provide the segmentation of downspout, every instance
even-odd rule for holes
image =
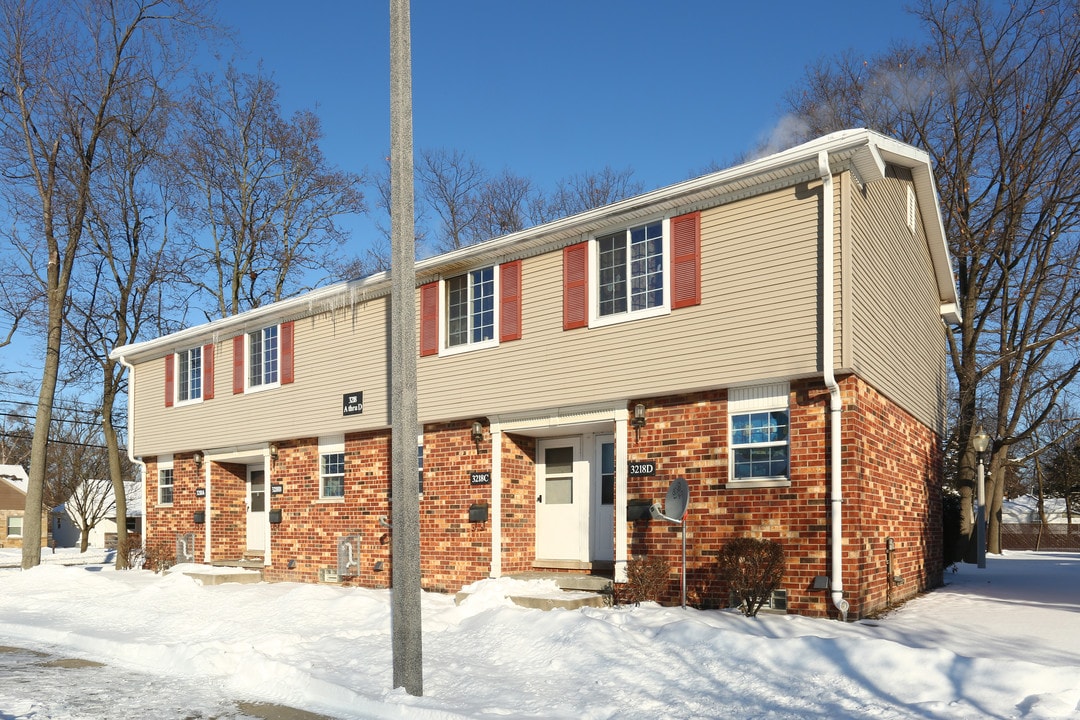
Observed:
[[[127,454],[129,461],[138,467],[142,485],[143,511],[142,515],[141,548],[145,554],[147,530],[146,525],[148,500],[147,489],[146,465],[140,458],[136,458],[132,453],[134,444],[135,424],[134,406],[135,372],[134,366],[129,363],[123,355],[119,355],[117,359],[121,366],[128,370],[129,376],[127,398]]]
[[[830,395],[829,417],[830,437],[830,501],[831,599],[840,614],[841,620],[846,622],[849,604],[844,598],[842,572],[842,528],[841,437],[841,410],[842,406],[840,389],[834,375],[834,273],[833,269],[834,243],[834,186],[827,150],[818,153],[819,173],[823,184],[822,215],[822,352],[823,378]]]

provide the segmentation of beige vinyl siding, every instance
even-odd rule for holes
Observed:
[[[307,436],[328,435],[386,426],[389,422],[387,375],[389,363],[386,299],[382,298],[296,320],[294,328],[294,383],[237,395],[232,394],[232,338],[215,341],[215,399],[169,408],[164,407],[164,358],[160,357],[136,365],[134,451],[136,455],[183,452]],[[364,392],[364,414],[344,417],[341,411],[343,393]]]
[[[523,338],[491,349],[419,360],[419,408],[422,421],[497,414],[681,392],[777,378],[814,374],[818,371],[817,336],[818,246],[820,189],[804,185],[702,211],[702,304],[662,316],[601,327],[562,330],[562,253],[550,253],[523,261]],[[595,282],[595,268],[590,268],[590,282]]]
[[[930,427],[941,431],[944,380],[945,328],[940,316],[940,302],[920,213],[916,223],[917,233],[913,236],[906,223],[907,186],[912,182],[907,171],[890,168],[884,180],[851,193],[852,205],[851,251],[854,270],[852,277],[852,315],[853,369],[884,394]]]

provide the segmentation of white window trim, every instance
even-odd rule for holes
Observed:
[[[438,287],[439,301],[439,357],[448,356],[496,347],[498,346],[501,332],[501,268],[500,264],[473,267],[460,273],[456,273],[446,278],[440,278]],[[494,329],[492,339],[476,343],[469,342],[464,344],[453,346],[449,345],[448,319],[449,312],[446,280],[473,272],[493,266],[493,285]]]
[[[203,355],[203,346],[190,347],[175,353],[173,360],[175,364],[174,369],[174,406],[177,407],[202,403],[205,392],[206,379],[205,366],[206,359]],[[200,355],[200,393],[198,398],[180,400],[181,376],[180,358],[182,354],[188,353],[198,348]]]
[[[257,330],[244,331],[244,374],[245,394],[264,391],[280,387],[281,383],[281,323],[260,326]],[[261,333],[268,327],[277,327],[277,380],[272,383],[265,383],[257,385],[251,385],[251,335],[255,332]]]
[[[728,467],[726,488],[754,488],[789,487],[791,483],[790,479],[792,450],[790,424],[791,420],[790,397],[790,382],[784,382],[730,388],[727,409],[727,451]],[[767,411],[785,410],[788,414],[788,476],[744,479],[735,479],[734,446],[732,440],[732,424],[731,419],[734,415]]]
[[[601,327],[671,314],[671,249],[670,216],[642,218],[634,222],[590,234],[588,245],[588,280],[589,328]],[[663,267],[663,300],[661,306],[635,311],[631,310],[613,315],[601,316],[599,312],[599,249],[598,238],[621,230],[626,231],[632,228],[655,223],[659,219],[662,224]]]
[[[161,489],[160,480],[162,470],[168,470],[173,471],[173,501],[175,501],[175,475],[173,459],[173,454],[159,456],[157,468],[157,475],[155,479],[155,498],[158,507],[172,507],[174,502],[165,503],[161,502]]]
[[[345,491],[344,478],[347,477],[347,472],[343,474],[343,494],[340,496],[329,496],[325,495],[324,476],[322,472],[322,455],[332,453],[345,453],[345,442],[343,434],[331,436],[319,436],[318,458],[319,480],[319,502],[326,503],[343,503],[345,500]]]
[[[5,529],[6,537],[11,538],[22,538],[24,530],[24,517],[21,515],[12,515],[7,517],[5,524]],[[11,521],[16,519],[19,520],[19,534],[14,534],[10,533]]]

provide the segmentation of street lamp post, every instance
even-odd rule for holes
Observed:
[[[983,454],[989,448],[990,438],[986,432],[980,427],[978,432],[972,439],[973,446],[977,454],[978,463],[977,472],[977,499],[978,507],[976,519],[976,548],[977,568],[986,568],[986,523],[985,500],[985,482]]]

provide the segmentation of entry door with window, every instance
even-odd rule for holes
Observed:
[[[266,545],[266,526],[267,522],[266,509],[266,493],[265,472],[262,467],[249,467],[247,482],[247,550],[265,551]]]
[[[581,560],[581,519],[584,507],[588,505],[588,483],[582,479],[581,439],[577,438],[541,441],[537,444],[536,553],[537,559],[556,560]]]

